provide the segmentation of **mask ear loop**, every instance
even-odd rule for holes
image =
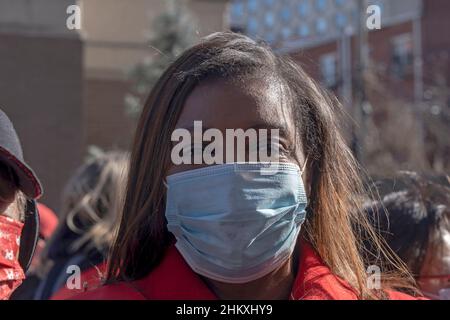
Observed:
[[[301,169],[301,177],[303,177],[303,173],[304,173],[308,162],[309,156],[309,154],[306,158],[304,163]],[[308,201],[307,205],[305,209],[306,212],[305,221],[307,217],[312,214],[311,211],[311,209],[309,201]]]
[[[302,176],[306,168],[306,164],[307,166],[309,156],[307,156],[303,165],[301,169],[301,174]]]

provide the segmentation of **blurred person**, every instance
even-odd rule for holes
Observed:
[[[50,208],[44,204],[38,201],[37,206],[39,212],[40,222],[40,227],[39,234],[41,239],[45,241],[50,239],[57,227],[58,223],[58,218],[54,211]]]
[[[37,244],[36,249],[32,262],[28,271],[29,273],[33,273],[37,267],[40,263],[41,255],[47,243],[56,229],[58,224],[58,218],[53,210],[48,207],[42,203],[37,202],[37,207],[40,221],[39,230],[39,239]]]
[[[80,295],[75,299],[302,299],[414,299],[409,295],[397,291],[416,292],[413,281],[401,262],[392,256],[395,271],[386,278],[383,274],[380,288],[371,288],[367,283],[366,265],[361,253],[362,245],[358,230],[366,229],[381,253],[392,255],[382,245],[371,228],[360,201],[364,194],[356,163],[337,127],[335,114],[339,106],[295,63],[287,57],[277,56],[266,46],[236,33],[214,33],[186,51],[166,70],[152,90],[143,109],[135,136],[121,221],[109,258],[106,285]],[[202,121],[204,127],[224,132],[228,129],[280,128],[278,143],[280,153],[278,170],[267,176],[261,174],[266,165],[262,162],[207,165],[174,164],[171,155],[173,144],[171,138],[175,129],[190,129],[194,121]]]
[[[61,218],[57,229],[45,249],[40,273],[44,275],[35,295],[35,299],[48,299],[52,297],[56,299],[67,298],[78,292],[82,292],[101,282],[103,267],[103,261],[112,241],[113,230],[118,211],[117,204],[120,197],[120,190],[124,182],[123,178],[127,169],[128,157],[126,153],[114,151],[96,156],[78,169],[69,181],[63,192]],[[72,271],[69,266],[76,266],[80,268],[81,274],[81,288],[67,288],[66,283]]]
[[[13,291],[21,284],[25,277],[25,273],[31,262],[37,241],[38,225],[37,211],[33,200],[39,198],[42,194],[42,187],[38,179],[32,170],[24,161],[22,148],[19,139],[11,121],[4,112],[0,109],[0,300],[8,299]]]
[[[372,203],[367,209],[370,215],[375,221],[388,244],[409,267],[423,293],[431,299],[437,299],[450,300],[450,188],[446,186],[427,180],[413,173],[408,173],[404,179],[403,188],[397,191],[386,194],[381,201]],[[380,214],[386,209],[387,215]]]
[[[39,236],[34,255],[29,268],[26,274],[26,278],[18,288],[13,293],[10,298],[12,300],[32,300],[37,287],[40,281],[37,270],[38,266],[41,264],[42,254],[48,240],[50,239],[58,224],[58,218],[52,209],[43,204],[38,201],[37,206],[40,221],[39,230]]]

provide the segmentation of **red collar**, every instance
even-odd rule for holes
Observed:
[[[186,299],[193,300],[200,299],[205,300],[218,299],[214,294],[191,268],[187,264],[174,246],[169,247],[163,260],[148,276],[140,280],[134,282],[133,287],[142,294],[145,299],[162,299],[181,300]],[[302,246],[298,273],[292,291],[292,299],[358,299],[352,288],[343,281],[331,273],[311,247],[307,244],[303,244]]]
[[[162,261],[152,272],[144,278],[133,282],[120,282],[115,284],[107,285],[83,293],[73,298],[83,300],[143,300],[147,299],[162,300],[213,300],[217,298],[201,279],[186,263],[173,244],[168,248]],[[354,290],[345,281],[334,275],[309,244],[304,243],[301,247],[301,252],[298,272],[292,290],[291,299],[298,300],[354,300],[358,298]],[[418,299],[402,293],[389,291],[390,298],[396,300],[405,300]]]

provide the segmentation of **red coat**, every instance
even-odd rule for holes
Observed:
[[[186,263],[175,246],[170,246],[160,264],[145,278],[128,283],[124,282],[103,286],[76,296],[75,299],[82,300],[199,300],[211,300],[218,299],[199,277]],[[307,245],[303,245],[299,266],[299,270],[293,286],[292,297],[296,300],[300,299],[307,300],[356,300],[357,296],[353,289],[344,281],[331,273],[311,247]],[[416,299],[408,295],[396,292],[389,292],[391,299],[407,300]]]
[[[81,293],[100,287],[101,283],[103,277],[106,272],[106,265],[103,263],[95,266],[87,269],[81,273],[80,277],[81,279],[82,288],[78,289],[70,289],[65,286],[61,288],[55,293],[51,296],[50,300],[66,300],[71,298]]]

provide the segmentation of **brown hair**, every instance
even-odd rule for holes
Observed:
[[[378,298],[382,295],[367,288],[362,241],[369,237],[382,254],[389,255],[400,275],[387,276],[382,288],[413,288],[412,283],[408,282],[408,273],[397,259],[384,248],[371,228],[362,210],[362,201],[366,194],[362,186],[358,166],[338,130],[335,113],[340,106],[332,99],[295,63],[288,58],[275,55],[267,46],[258,43],[245,36],[227,32],[212,34],[182,54],[162,75],[147,99],[137,128],[132,153],[127,188],[120,226],[109,258],[108,281],[139,279],[148,274],[161,260],[167,247],[173,239],[166,226],[165,215],[165,187],[163,183],[170,161],[171,135],[188,96],[199,83],[213,79],[232,79],[252,77],[259,75],[270,75],[280,81],[293,114],[298,138],[297,144],[308,157],[308,175],[312,181],[307,219],[303,231],[303,236],[315,249],[332,272],[349,282],[362,298]]]
[[[381,201],[373,202],[367,211],[370,217],[376,217],[379,211],[387,209],[390,217],[380,215],[380,222],[377,226],[381,234],[389,245],[408,266],[415,277],[420,277],[428,254],[438,259],[443,256],[442,252],[444,244],[443,238],[446,230],[450,230],[450,188],[444,185],[428,179],[412,172],[403,172],[400,176],[389,182],[398,186],[396,191],[386,194]]]

